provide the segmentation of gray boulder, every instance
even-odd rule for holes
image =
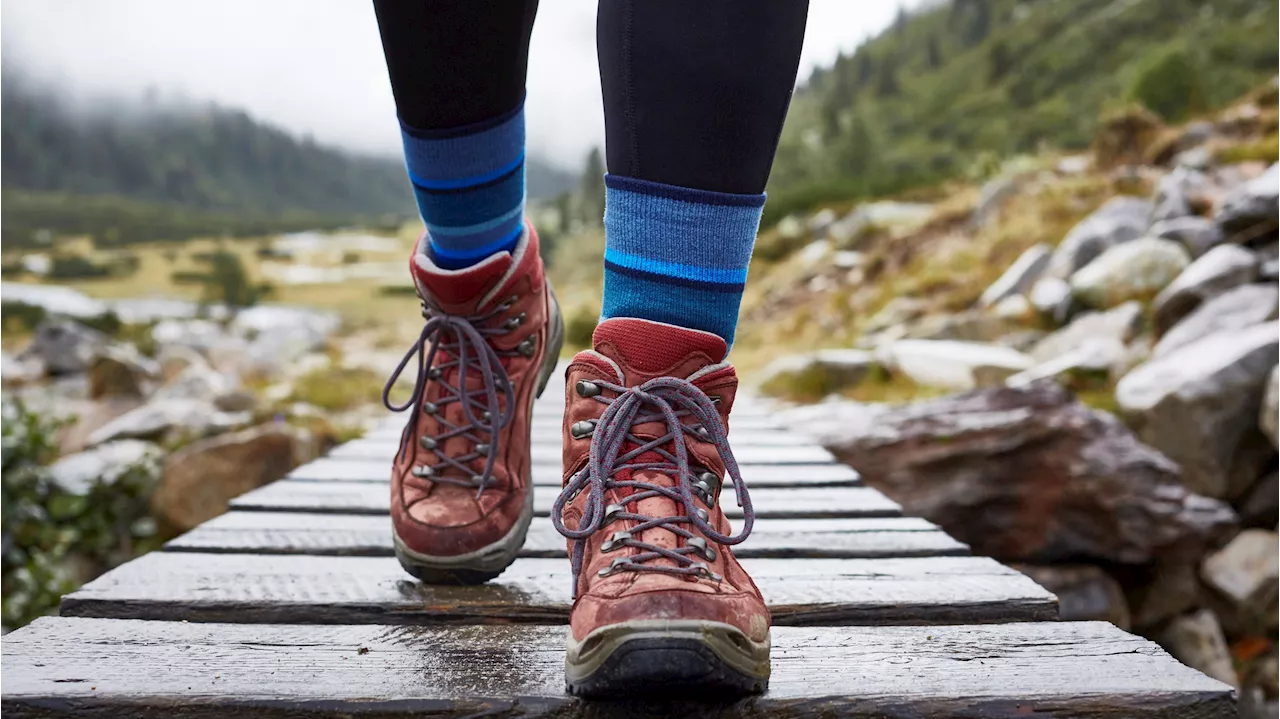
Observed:
[[[1026,292],[1039,277],[1048,265],[1052,252],[1048,245],[1038,244],[1025,251],[981,296],[979,304],[984,307],[990,307],[1008,297]]]
[[[113,484],[126,472],[133,470],[144,472],[149,478],[158,476],[163,452],[157,445],[139,440],[125,439],[107,443],[91,449],[62,457],[49,466],[50,476],[60,489],[71,494],[86,495],[96,483]]]
[[[31,344],[21,353],[20,359],[33,359],[41,362],[50,375],[72,374],[84,372],[97,354],[107,344],[104,334],[68,319],[54,318],[41,322],[35,329]]]
[[[1210,219],[1192,215],[1156,222],[1149,230],[1148,235],[1178,242],[1194,257],[1198,257],[1223,242],[1224,237],[1220,228]]]
[[[1273,284],[1252,284],[1239,287],[1207,300],[1164,334],[1151,352],[1154,357],[1162,357],[1177,349],[1215,333],[1235,331],[1277,318],[1277,286]]]
[[[785,356],[773,361],[765,369],[760,383],[763,393],[812,400],[853,387],[863,381],[877,364],[870,352],[852,349],[828,349],[805,354]]]
[[[1185,664],[1225,683],[1236,685],[1238,681],[1223,630],[1216,616],[1209,610],[1203,609],[1173,620],[1157,637],[1157,641],[1173,656]]]
[[[1096,308],[1113,307],[1125,301],[1150,299],[1170,283],[1191,263],[1190,254],[1177,242],[1151,237],[1145,237],[1110,248],[1070,277],[1073,295],[1085,305]]]
[[[1280,166],[1273,164],[1264,174],[1236,187],[1223,198],[1214,219],[1228,239],[1253,239],[1255,234],[1268,228],[1274,233],[1275,227],[1280,221],[1278,202],[1280,195]]]
[[[1258,262],[1253,252],[1236,245],[1222,245],[1212,249],[1191,264],[1157,295],[1153,303],[1155,329],[1158,336],[1162,334],[1195,309],[1208,298],[1252,281],[1257,276]]]
[[[1142,443],[1114,416],[1085,407],[1054,382],[1040,382],[1024,388],[997,387],[881,410],[861,427],[853,426],[823,441],[837,456],[859,470],[867,482],[901,503],[909,514],[923,516],[972,546],[974,553],[1014,561],[1047,562],[1093,558],[1124,563],[1142,563],[1160,559],[1190,562],[1234,528],[1236,516],[1225,503],[1190,493],[1179,481],[1177,465]]]
[[[155,400],[124,414],[101,427],[89,436],[88,441],[92,446],[123,438],[157,439],[167,441],[182,437],[199,436],[218,433],[248,422],[251,418],[248,413],[228,413],[220,411],[208,400],[174,398]]]
[[[1054,378],[1069,383],[1073,380],[1106,380],[1119,368],[1125,366],[1128,354],[1126,346],[1114,337],[1092,337],[1063,354],[1010,377],[1005,382],[1010,386],[1024,386],[1046,378]]]
[[[1045,275],[1065,280],[1111,247],[1142,237],[1147,228],[1153,207],[1151,202],[1137,198],[1122,196],[1112,199],[1072,228],[1056,248]]]
[[[1041,277],[1032,287],[1029,297],[1031,304],[1038,313],[1059,325],[1065,323],[1070,316],[1074,305],[1074,299],[1072,295],[1070,286],[1065,280],[1054,277]]]
[[[1202,172],[1180,165],[1167,174],[1157,183],[1151,220],[1155,222],[1193,215],[1191,195],[1205,186],[1206,180]]]
[[[1160,450],[1181,466],[1183,481],[1190,490],[1213,497],[1229,496],[1232,475],[1257,477],[1262,467],[1236,467],[1236,461],[1253,461],[1259,453],[1242,451],[1261,436],[1256,425],[1267,375],[1277,365],[1280,324],[1271,322],[1234,332],[1214,334],[1145,363],[1123,377],[1116,387],[1116,401],[1144,441]]]
[[[918,340],[910,339],[890,343],[878,348],[877,356],[890,371],[901,373],[917,384],[929,387],[964,390],[1003,380],[1009,376],[1030,368],[1034,361],[1026,355],[1011,348],[995,344],[949,340]]]
[[[88,368],[89,396],[92,400],[110,397],[127,397],[139,399],[145,396],[150,384],[160,373],[159,365],[153,360],[141,355],[132,345],[117,345],[104,348],[94,357]]]
[[[1059,601],[1059,621],[1107,621],[1122,629],[1128,630],[1130,626],[1130,613],[1126,598],[1118,582],[1097,566],[1089,565],[1059,565],[1039,566],[1018,564],[1013,567],[1056,595]]]
[[[1278,440],[1278,407],[1280,403],[1278,399],[1278,379],[1277,375],[1280,368],[1273,367],[1268,376],[1263,402],[1259,417],[1259,425],[1274,447],[1280,447],[1280,440]]]
[[[1135,336],[1141,324],[1142,308],[1139,303],[1130,301],[1101,312],[1086,312],[1076,316],[1067,326],[1049,335],[1032,347],[1030,354],[1037,363],[1044,363],[1072,352],[1085,345],[1098,341],[1124,346]]]
[[[1225,604],[1231,626],[1263,632],[1276,628],[1276,608],[1280,558],[1280,540],[1275,532],[1258,529],[1245,529],[1223,548],[1207,557],[1201,566],[1201,575],[1205,582]]]

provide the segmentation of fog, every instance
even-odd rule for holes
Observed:
[[[152,94],[241,108],[260,119],[321,142],[363,152],[388,155],[399,153],[399,135],[372,7],[357,0],[229,0],[182,2],[167,0],[5,0],[0,7],[0,46],[6,66],[16,65],[70,94],[93,98]],[[531,151],[562,165],[576,167],[589,148],[604,144],[594,38],[595,0],[543,0],[531,45],[526,112]],[[890,24],[902,0],[812,0],[800,78]]]

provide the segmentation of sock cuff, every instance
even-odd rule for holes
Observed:
[[[400,123],[408,176],[418,190],[439,192],[465,190],[501,182],[523,169],[525,146],[525,124],[523,104],[499,117],[462,127],[442,130],[419,130]]]

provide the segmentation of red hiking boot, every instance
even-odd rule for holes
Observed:
[[[712,334],[638,319],[614,318],[601,323],[594,333],[594,349],[579,353],[568,368],[564,428],[565,486],[552,511],[553,523],[569,540],[575,587],[566,661],[568,691],[585,696],[681,691],[741,694],[765,690],[769,676],[770,616],[759,591],[728,548],[749,534],[754,512],[726,439],[727,421],[738,385],[735,370],[725,361],[726,342]],[[731,481],[747,520],[736,536],[718,503],[722,483]]]
[[[512,253],[501,252],[471,267],[451,272],[437,267],[423,250],[425,239],[420,240],[410,264],[426,321],[421,336],[389,379],[383,399],[393,411],[412,410],[391,475],[391,513],[396,554],[405,570],[427,583],[476,584],[495,577],[513,562],[523,543],[532,516],[533,500],[530,461],[530,417],[534,398],[543,391],[557,360],[564,334],[559,308],[544,275],[536,233],[529,226]],[[416,356],[417,377],[411,400],[398,407],[390,404],[386,393]]]

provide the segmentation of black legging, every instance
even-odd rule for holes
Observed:
[[[601,0],[598,11],[597,40],[605,115],[607,165],[611,173],[685,187],[732,193],[761,193],[765,186],[794,84],[805,27],[808,0]],[[501,115],[523,101],[529,42],[538,0],[496,0],[447,3],[401,0],[373,0],[400,120],[423,130],[458,127]]]

